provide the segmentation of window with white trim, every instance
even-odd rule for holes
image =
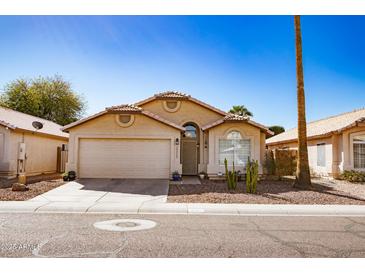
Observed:
[[[325,143],[320,143],[322,144],[317,144],[317,166],[321,167],[325,167],[326,165],[326,158]]]
[[[353,150],[354,168],[357,169],[365,169],[365,135],[361,136],[358,136],[354,137],[353,142]]]
[[[236,131],[231,131],[225,139],[219,139],[219,164],[222,165],[224,164],[224,161],[226,158],[230,166],[234,162],[236,166],[245,166],[251,154],[251,140],[247,138],[242,138],[240,132]]]

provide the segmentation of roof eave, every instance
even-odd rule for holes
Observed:
[[[213,123],[202,127],[202,129],[203,131],[208,130],[215,127],[220,125],[224,123],[247,123],[258,128],[265,133],[271,135],[275,134],[267,128],[257,123],[247,119],[248,120],[228,120],[220,119]]]
[[[141,106],[152,101],[157,100],[178,100],[182,101],[182,100],[195,102],[195,103],[204,107],[212,111],[222,115],[224,116],[228,114],[228,113],[214,107],[195,98],[189,95],[184,98],[166,98],[154,95],[155,96],[150,97],[146,99],[135,103],[136,106]]]
[[[164,124],[179,130],[181,131],[185,131],[185,128],[178,125],[168,120],[161,117],[154,113],[144,110],[140,113],[148,117]]]
[[[365,118],[361,118],[353,122],[346,126],[339,129],[322,134],[315,135],[309,136],[306,138],[309,140],[328,137],[333,135],[334,134],[340,134],[344,131],[358,126],[365,126]],[[288,143],[297,141],[298,138],[290,138],[292,139],[287,139],[279,141],[266,143],[268,145],[276,145]]]
[[[4,121],[0,120],[0,125],[1,125],[7,128],[12,129],[13,129],[13,130],[17,128],[17,127],[11,124]]]
[[[85,118],[79,120],[64,126],[64,127],[61,128],[62,131],[67,132],[68,132],[69,129],[79,125],[83,123],[96,118],[107,113],[107,111],[105,110],[103,111],[101,111],[95,114]]]

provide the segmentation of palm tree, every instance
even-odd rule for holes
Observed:
[[[229,113],[236,114],[242,116],[246,116],[253,117],[252,111],[251,113],[244,105],[234,105],[229,111]]]
[[[300,16],[296,15],[294,18],[295,26],[296,48],[296,62],[297,84],[297,103],[298,125],[298,156],[297,163],[296,180],[293,187],[304,188],[311,188],[311,182],[308,159],[307,141],[306,124],[305,105],[304,82],[303,72],[302,55],[302,41],[301,37]]]

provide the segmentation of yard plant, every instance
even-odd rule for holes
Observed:
[[[252,161],[248,160],[246,167],[246,192],[249,193],[255,194],[257,191],[258,172],[258,161],[256,160]]]
[[[226,178],[228,189],[233,190],[235,190],[237,187],[238,177],[236,172],[235,169],[234,160],[232,166],[232,171],[229,171],[228,168],[228,162],[226,158],[225,158],[224,162],[225,166],[225,170]]]
[[[365,172],[361,172],[353,170],[349,171],[345,171],[341,174],[340,179],[355,183],[364,183],[365,181]]]

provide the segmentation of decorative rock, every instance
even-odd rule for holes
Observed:
[[[12,191],[26,191],[30,189],[24,184],[16,183],[15,183],[12,186]]]

